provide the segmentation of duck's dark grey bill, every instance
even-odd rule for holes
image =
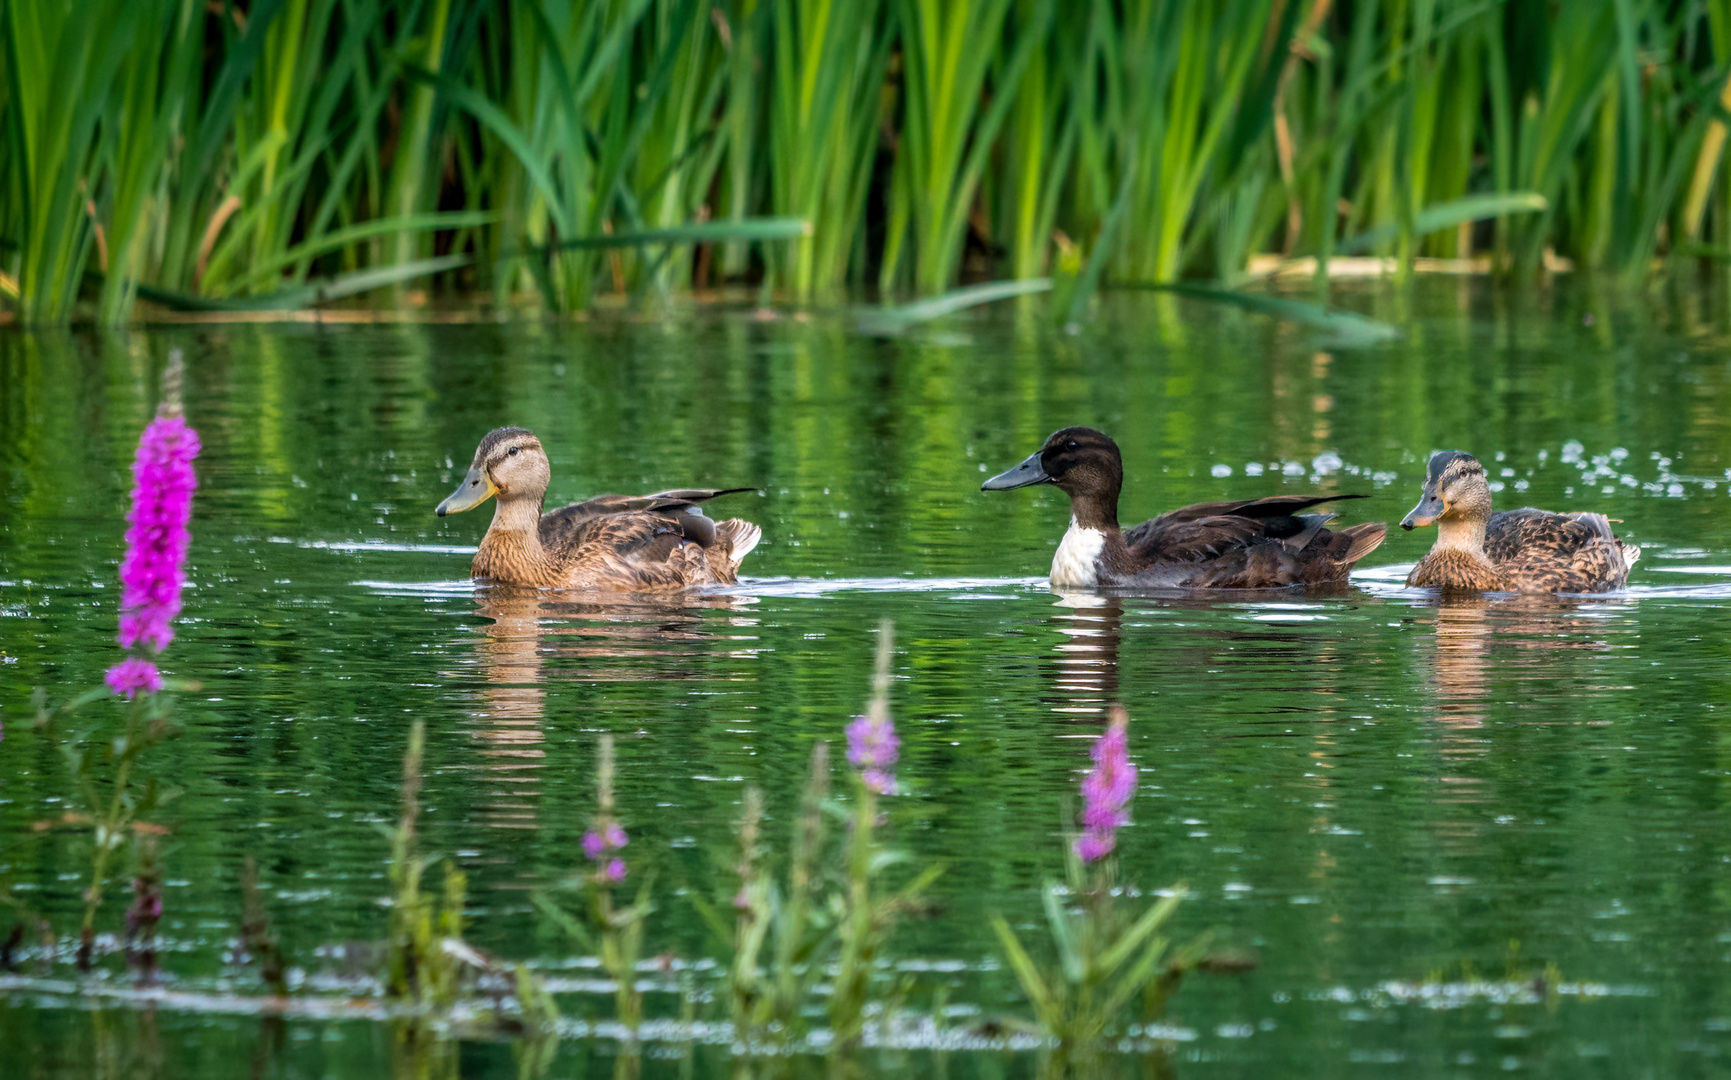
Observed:
[[[1007,490],[1044,483],[1051,483],[1053,478],[1044,471],[1040,461],[1041,453],[1037,451],[1018,465],[985,481],[981,486],[981,490]]]
[[[1440,496],[1427,487],[1418,505],[1403,518],[1399,526],[1409,531],[1416,527],[1431,526],[1444,511],[1446,507]]]
[[[439,504],[435,512],[440,517],[472,509],[496,493],[497,489],[483,468],[471,468],[455,492]]]

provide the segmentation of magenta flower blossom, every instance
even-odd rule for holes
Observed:
[[[858,770],[867,788],[879,794],[894,794],[896,778],[890,768],[899,759],[899,739],[895,732],[893,723],[887,715],[878,720],[862,714],[845,727],[848,744],[847,758],[850,764]]]
[[[586,857],[597,866],[596,875],[598,880],[611,883],[622,881],[626,875],[626,865],[622,859],[613,857],[613,853],[626,846],[629,841],[627,833],[616,821],[608,820],[592,825],[582,837],[581,845]]]
[[[127,551],[119,570],[122,587],[118,641],[127,649],[141,644],[159,654],[173,638],[172,621],[180,612],[192,493],[198,484],[192,463],[201,449],[197,434],[179,415],[158,415],[141,434],[133,468],[135,484],[128,518]],[[114,692],[131,699],[140,692],[156,694],[163,684],[155,664],[135,655],[110,668],[104,679]]]
[[[122,588],[119,643],[126,648],[143,641],[152,651],[161,652],[173,638],[172,620],[180,613],[191,499],[198,482],[192,464],[201,448],[197,433],[178,416],[158,416],[142,432],[133,467],[135,481],[127,535],[128,548],[120,569]]]
[[[1075,844],[1076,855],[1085,863],[1095,862],[1111,853],[1115,846],[1115,830],[1128,822],[1126,807],[1136,788],[1137,770],[1129,760],[1127,742],[1128,715],[1121,707],[1114,707],[1106,731],[1095,743],[1091,751],[1094,767],[1084,779],[1081,785],[1084,801],[1081,819],[1084,831]]]
[[[157,693],[162,688],[162,679],[156,666],[148,660],[132,656],[109,669],[105,676],[106,683],[115,693],[130,699],[140,692],[151,694]]]

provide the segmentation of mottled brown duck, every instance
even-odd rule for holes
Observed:
[[[1353,565],[1378,547],[1386,536],[1386,523],[1364,523],[1334,532],[1325,527],[1335,514],[1301,512],[1325,502],[1363,497],[1356,495],[1281,495],[1231,502],[1196,504],[1173,510],[1128,529],[1121,529],[1116,516],[1124,472],[1119,448],[1109,436],[1088,427],[1068,427],[1053,433],[1041,448],[1017,466],[982,483],[982,490],[1004,490],[1051,483],[1071,497],[1071,521],[1053,559],[1050,580],[1055,588],[1099,587],[1248,589],[1345,582]]]
[[[1605,515],[1591,512],[1554,513],[1532,508],[1493,512],[1492,495],[1482,464],[1469,453],[1440,450],[1430,460],[1420,502],[1400,523],[1404,530],[1435,524],[1439,532],[1433,548],[1409,573],[1408,586],[1430,586],[1449,591],[1500,591],[1530,593],[1597,593],[1623,588],[1641,549],[1616,538]]]
[[[760,540],[761,528],[740,518],[713,522],[698,506],[715,497],[754,489],[678,489],[641,496],[605,495],[542,513],[551,473],[548,458],[537,436],[522,427],[502,427],[489,432],[478,445],[471,467],[457,490],[435,509],[439,517],[472,509],[491,497],[497,500],[494,516],[472,562],[472,576],[497,583],[563,589],[662,591],[736,582],[738,565]]]

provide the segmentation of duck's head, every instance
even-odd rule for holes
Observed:
[[[1489,519],[1492,507],[1491,493],[1482,464],[1472,455],[1459,451],[1438,451],[1430,460],[1420,502],[1400,523],[1403,529],[1409,530],[1442,521]]]
[[[473,509],[490,497],[497,496],[501,499],[530,498],[537,500],[544,498],[550,478],[550,469],[548,459],[537,437],[528,430],[517,427],[502,427],[489,432],[479,444],[471,466],[458,488],[436,508],[436,515],[443,516]]]
[[[1053,484],[1073,497],[1092,496],[1116,500],[1122,485],[1122,464],[1120,452],[1114,441],[1102,432],[1088,427],[1068,427],[1054,432],[1037,451],[1015,467],[985,481],[981,490],[1005,490],[1040,484]]]

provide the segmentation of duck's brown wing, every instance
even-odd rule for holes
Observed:
[[[1365,497],[1360,495],[1335,495],[1331,496],[1271,496],[1242,501],[1194,504],[1170,511],[1123,532],[1126,544],[1141,561],[1195,562],[1214,559],[1234,549],[1266,539],[1294,539],[1319,524],[1316,515],[1305,515],[1302,511],[1330,501]]]
[[[1386,524],[1368,523],[1333,532],[1325,526],[1335,515],[1301,512],[1331,500],[1364,496],[1274,496],[1232,503],[1195,504],[1164,514],[1125,533],[1126,544],[1150,581],[1172,582],[1188,588],[1262,588],[1344,581],[1354,563],[1380,545],[1386,533]]]
[[[1529,508],[1494,513],[1487,525],[1485,552],[1494,564],[1522,592],[1598,592],[1622,587],[1640,549],[1627,547],[1615,536],[1605,515],[1591,512],[1555,513]]]
[[[576,531],[597,519],[611,515],[641,513],[660,515],[678,523],[685,538],[706,547],[711,546],[716,540],[714,524],[698,509],[699,505],[719,496],[756,490],[752,488],[727,489],[676,489],[640,496],[602,495],[543,514],[538,526],[542,545],[550,550],[563,546]]]
[[[593,515],[575,522],[562,534],[560,546],[550,550],[555,563],[563,568],[566,587],[647,590],[684,588],[717,580],[708,570],[709,561],[705,546],[689,538],[681,523],[692,515],[668,516],[641,511]],[[714,537],[714,523],[708,523],[710,539]]]

